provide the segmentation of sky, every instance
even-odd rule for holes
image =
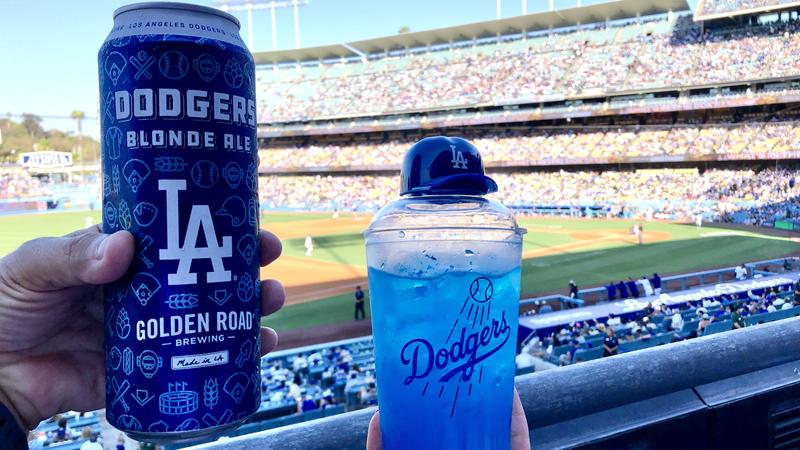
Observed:
[[[112,14],[115,9],[133,1],[115,0],[0,0],[0,116],[33,113],[45,118],[44,127],[75,131],[75,121],[56,117],[68,117],[73,110],[81,110],[90,118],[96,117],[98,108],[97,51],[112,26]],[[300,46],[305,47],[346,42],[395,34],[403,26],[419,31],[492,19],[496,19],[496,0],[308,0],[308,4],[300,7]],[[253,13],[254,51],[272,50],[269,11],[262,10]],[[277,13],[277,49],[294,48],[294,27],[291,7]],[[522,0],[501,0],[502,17],[521,15]],[[528,14],[547,9],[547,0],[527,0]],[[96,137],[99,126],[95,119],[84,121],[84,132]],[[234,13],[242,23],[242,37],[246,42],[248,33],[246,14]],[[555,8],[573,7],[576,0],[555,0]],[[191,3],[214,6],[214,0],[196,0]],[[584,6],[601,0],[583,0]]]

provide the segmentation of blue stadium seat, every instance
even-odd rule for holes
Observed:
[[[563,354],[568,352],[573,346],[570,344],[567,344],[563,345],[557,346],[553,348],[552,356],[557,359]]]
[[[282,417],[279,426],[284,426],[302,422],[304,421],[304,417],[303,414],[293,414],[291,415]]]
[[[640,350],[646,348],[650,346],[650,341],[635,340],[630,342],[623,342],[619,344],[619,352],[622,353],[630,352]]]
[[[699,319],[695,320],[685,321],[683,326],[681,330],[681,333],[684,337],[692,332],[690,331],[697,330],[697,327],[700,320]]]
[[[521,369],[517,369],[515,375],[516,376],[522,375],[535,372],[535,366],[531,366]]]
[[[345,412],[345,408],[343,404],[339,404],[332,406],[323,410],[324,412],[324,416],[327,417],[343,413]]]
[[[732,328],[732,320],[723,320],[721,321],[715,321],[708,325],[705,330],[704,335],[710,335],[731,330]]]
[[[317,408],[317,409],[306,412],[302,414],[302,420],[305,421],[312,420],[324,417],[326,412],[322,409]]]
[[[576,351],[573,357],[572,363],[575,363],[579,361],[583,361],[583,362],[601,358],[603,355],[603,350],[602,346],[599,347]]]

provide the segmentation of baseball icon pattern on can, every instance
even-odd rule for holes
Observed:
[[[136,239],[136,252],[129,270],[121,280],[105,287],[106,416],[111,424],[137,439],[152,442],[183,442],[210,436],[236,425],[256,411],[260,401],[259,301],[258,214],[255,89],[252,57],[241,42],[236,22],[207,8],[193,8],[174,13],[142,4],[124,8],[115,17],[114,28],[98,54],[101,104],[103,187],[103,232],[129,230]]]

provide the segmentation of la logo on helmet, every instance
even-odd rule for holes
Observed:
[[[452,154],[452,158],[453,168],[458,169],[462,169],[466,170],[468,162],[464,156],[462,151],[457,151],[456,146],[451,144],[450,146]]]

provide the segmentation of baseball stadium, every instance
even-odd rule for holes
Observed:
[[[261,270],[261,278],[280,280],[287,294],[283,308],[261,321],[278,332],[278,347],[261,361],[261,407],[244,426],[201,448],[237,449],[252,448],[365,448],[367,425],[378,402],[365,233],[378,209],[400,198],[400,172],[404,154],[420,139],[433,136],[463,137],[476,146],[498,191],[487,196],[513,210],[523,235],[516,378],[532,448],[629,449],[638,448],[789,449],[800,446],[800,260],[800,0],[615,0],[546,11],[323,46],[255,52],[260,225],[281,239],[282,256]],[[93,156],[79,155],[72,148],[11,150],[12,139],[0,143],[0,255],[8,255],[26,241],[43,236],[59,236],[103,222],[99,142],[84,136],[83,148],[97,147]],[[116,448],[118,432],[109,426],[102,410],[86,413],[69,412],[44,421],[30,434],[47,448],[80,449],[93,433],[105,448]],[[0,132],[9,137],[24,125],[0,117]],[[357,286],[365,292],[365,318],[357,317]],[[127,449],[139,444],[119,438]]]

